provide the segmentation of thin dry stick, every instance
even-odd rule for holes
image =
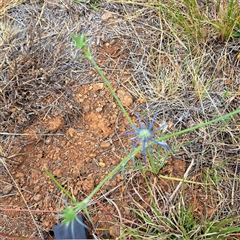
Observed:
[[[44,239],[44,238],[36,222],[35,221],[35,220],[30,209],[29,208],[27,203],[22,193],[17,184],[12,176],[5,163],[4,162],[4,161],[1,157],[0,159],[2,163],[9,175],[15,185],[21,196],[29,212],[30,216],[31,216],[36,227],[38,231],[39,235],[42,238],[40,239]]]
[[[233,184],[232,187],[231,200],[231,204],[234,205],[234,201],[235,187],[237,175],[238,167],[238,162],[237,162],[234,174]]]
[[[4,135],[15,136],[30,136],[41,135],[45,135],[43,136],[47,135],[52,136],[54,135],[58,136],[62,136],[65,134],[56,134],[58,133],[54,134],[49,133],[43,134],[45,133],[41,133],[35,134],[37,133],[32,134],[28,134],[14,133],[0,132],[0,135]]]
[[[171,202],[178,191],[182,185],[182,183],[185,181],[181,181],[181,183],[180,181],[178,185],[170,197],[169,200]],[[185,173],[183,178],[186,179],[187,178],[189,173],[191,169],[194,164],[194,159],[192,159],[191,163],[188,168],[186,172]]]
[[[124,234],[123,233],[122,222],[122,216],[120,211],[117,205],[114,201],[110,199],[105,196],[106,200],[115,206],[115,208],[117,211],[119,216],[120,222],[120,235]]]
[[[4,208],[0,208],[1,211],[10,211],[25,212],[30,212],[28,211],[39,213],[60,213],[58,214],[62,213],[60,211],[46,210],[35,210],[21,209]]]

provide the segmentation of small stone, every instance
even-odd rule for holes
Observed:
[[[40,186],[36,186],[33,190],[34,193],[38,193],[40,190]]]
[[[13,188],[13,186],[8,184],[5,186],[4,186],[2,190],[3,194],[4,195],[9,194]]]
[[[48,139],[45,140],[45,144],[48,145],[52,142],[52,137],[50,136],[46,138]]]
[[[96,157],[96,154],[95,153],[92,153],[88,156],[92,158]]]
[[[102,142],[100,146],[102,148],[109,148],[111,145],[111,143],[109,142]]]
[[[40,201],[41,199],[41,194],[38,194],[34,196],[33,199],[35,201]]]
[[[91,106],[87,105],[82,108],[84,108],[84,112],[86,112],[86,113],[90,111],[90,107]]]
[[[74,128],[70,128],[67,130],[67,134],[71,137],[75,136],[73,135],[76,134],[75,129]]]
[[[51,118],[46,120],[45,123],[48,130],[52,131],[56,131],[62,128],[64,124],[64,120],[62,116],[56,116],[58,117]]]
[[[113,19],[114,17],[112,13],[108,12],[104,12],[102,16],[102,21],[106,21],[110,19]]]
[[[18,172],[15,176],[15,178],[23,178],[24,177],[24,173],[20,172]]]
[[[53,174],[57,176],[61,176],[61,169],[57,169],[53,171]]]
[[[122,89],[120,89],[117,91],[117,95],[123,104],[123,105],[128,107],[133,103],[133,99],[130,93]]]
[[[104,83],[95,83],[97,84],[93,84],[93,90],[95,91],[103,89],[104,85]]]
[[[146,99],[140,98],[138,98],[137,101],[137,103],[141,104],[146,103]]]
[[[228,85],[230,85],[234,83],[234,80],[232,79],[227,79],[226,81],[225,79],[225,84]]]
[[[105,163],[101,162],[99,162],[99,166],[102,168],[103,168],[107,165]]]
[[[75,196],[78,194],[78,190],[76,189],[75,190],[74,188],[73,193]]]
[[[109,230],[109,234],[115,239],[119,237],[120,235],[120,230],[119,226],[113,225],[111,226],[110,226]]]
[[[42,158],[43,154],[42,156],[42,153],[38,154],[37,153],[36,158],[38,158],[38,159]]]
[[[98,107],[97,109],[96,107],[96,110],[98,113],[102,111],[102,107]]]

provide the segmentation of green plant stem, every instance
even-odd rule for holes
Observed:
[[[93,66],[101,77],[104,82],[110,91],[112,95],[115,99],[119,106],[121,110],[127,119],[130,124],[134,125],[133,121],[132,120],[126,111],[122,103],[116,94],[112,87],[110,83],[106,78],[99,67],[98,66],[94,59],[91,57],[87,57],[87,59],[91,62]]]
[[[190,132],[190,131],[198,129],[202,127],[204,127],[217,122],[224,120],[233,116],[239,113],[240,113],[240,108],[230,113],[215,119],[211,120],[207,122],[201,123],[190,128],[189,128],[179,131],[178,132],[166,135],[163,136],[156,140],[159,141],[159,142],[170,138],[175,137],[184,133]]]
[[[112,178],[122,167],[123,166],[137,153],[141,151],[141,146],[140,146],[134,150],[134,151],[129,154],[113,169],[98,185],[87,197],[86,200],[88,203],[92,198],[100,189],[105,183],[106,182]],[[76,203],[76,208],[80,208],[82,206],[82,202],[78,202],[80,203]]]
[[[69,197],[75,204],[76,202],[76,200],[69,194],[65,188],[61,186],[61,185],[54,177],[50,172],[45,169],[44,171],[56,185],[63,191],[65,195]]]
[[[157,164],[155,163],[153,157],[152,153],[148,147],[147,150],[147,156],[148,156],[151,167],[151,171],[153,174],[157,174],[158,172]]]

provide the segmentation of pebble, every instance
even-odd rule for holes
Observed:
[[[41,199],[41,194],[38,194],[33,197],[34,201],[40,201]]]
[[[102,111],[102,107],[98,107],[97,109],[96,107],[96,112],[98,112],[98,113]]]
[[[102,16],[102,21],[106,21],[110,19],[113,19],[114,17],[112,13],[108,12],[104,12]]]
[[[99,166],[102,168],[103,168],[107,165],[105,163],[101,162],[99,162]]]
[[[100,146],[102,148],[109,148],[111,145],[111,143],[109,142],[102,142]]]
[[[5,195],[7,194],[10,193],[13,188],[13,186],[8,184],[5,186],[4,186],[2,190],[4,196]]]

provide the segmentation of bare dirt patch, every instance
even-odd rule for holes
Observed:
[[[47,168],[57,179],[76,199],[83,200],[109,172],[112,168],[118,164],[124,154],[120,151],[123,139],[119,140],[118,133],[125,132],[127,126],[113,101],[112,96],[102,83],[83,85],[77,89],[74,98],[82,111],[82,115],[76,123],[69,128],[64,127],[65,123],[64,117],[58,114],[56,116],[52,115],[36,121],[26,129],[24,133],[32,134],[32,136],[25,136],[21,137],[16,145],[23,141],[24,145],[21,150],[14,159],[10,172],[21,190],[25,200],[34,209],[56,210],[62,207],[62,201],[65,197],[62,194],[51,181],[42,171]],[[3,191],[5,195],[10,194],[12,195],[4,198],[4,205],[7,206],[22,208],[26,208],[25,203],[19,199],[21,197],[14,187],[12,190],[5,187]],[[35,219],[43,227],[45,231],[50,231],[53,226],[56,222],[56,214],[42,214]],[[119,174],[115,179],[107,184],[106,189],[112,189],[122,182],[123,177]],[[25,236],[31,236],[34,231],[35,225],[25,227],[29,232]],[[15,230],[15,234],[22,235],[22,225]],[[13,218],[10,225],[18,225],[18,219],[15,223]],[[64,133],[63,136],[57,136],[53,134],[59,132]],[[39,129],[46,134],[44,135],[39,135]],[[5,183],[10,182],[6,175]],[[22,213],[11,212],[13,215]],[[11,231],[6,227],[6,232]],[[52,132],[52,136],[47,134]],[[12,146],[13,151],[16,149]]]
[[[11,165],[11,174],[22,194],[21,196],[7,175],[1,180],[5,182],[1,192],[5,195],[3,205],[15,211],[5,211],[3,221],[5,234],[11,232],[14,225],[14,235],[27,237],[36,236],[36,225],[38,225],[45,237],[58,221],[56,212],[64,206],[63,200],[68,200],[42,170],[48,169],[60,183],[79,201],[83,200],[99,183],[121,160],[124,155],[122,151],[122,146],[128,140],[118,137],[120,133],[126,132],[129,127],[116,106],[110,93],[102,83],[84,85],[75,90],[74,98],[82,112],[77,122],[69,128],[66,127],[64,116],[58,114],[54,115],[43,116],[28,127],[23,133],[32,135],[21,136],[15,144],[11,146],[12,152],[16,152],[16,157],[5,160]],[[114,219],[109,213],[117,215],[120,210],[122,218],[132,220],[137,217],[128,209],[131,205],[132,201],[129,195],[139,203],[140,199],[136,197],[130,184],[124,182],[124,176],[120,173],[107,183],[95,197],[97,199],[114,199],[117,209],[110,201],[102,201],[107,212],[95,203],[89,208],[95,227],[94,234],[103,237],[118,237],[120,232],[115,229]],[[182,178],[186,168],[186,161],[178,159],[169,159],[161,173],[171,177]],[[156,183],[165,194],[169,194],[176,186],[178,182],[160,179],[155,179]],[[146,187],[142,175],[137,174],[132,181],[136,181],[144,195]],[[23,212],[19,209],[26,209],[26,205],[22,198],[24,198],[31,210],[40,210],[34,213],[35,225],[27,212]],[[126,92],[127,98],[132,103],[133,101],[130,94]],[[6,217],[10,219],[7,224],[4,220]],[[149,197],[145,196],[144,201],[149,201]],[[19,152],[20,143],[24,144]],[[121,95],[124,96],[124,90],[121,90]],[[64,136],[56,136],[59,132]],[[151,180],[153,176],[148,174]],[[21,217],[21,224],[18,223]],[[44,210],[48,212],[40,212]]]

